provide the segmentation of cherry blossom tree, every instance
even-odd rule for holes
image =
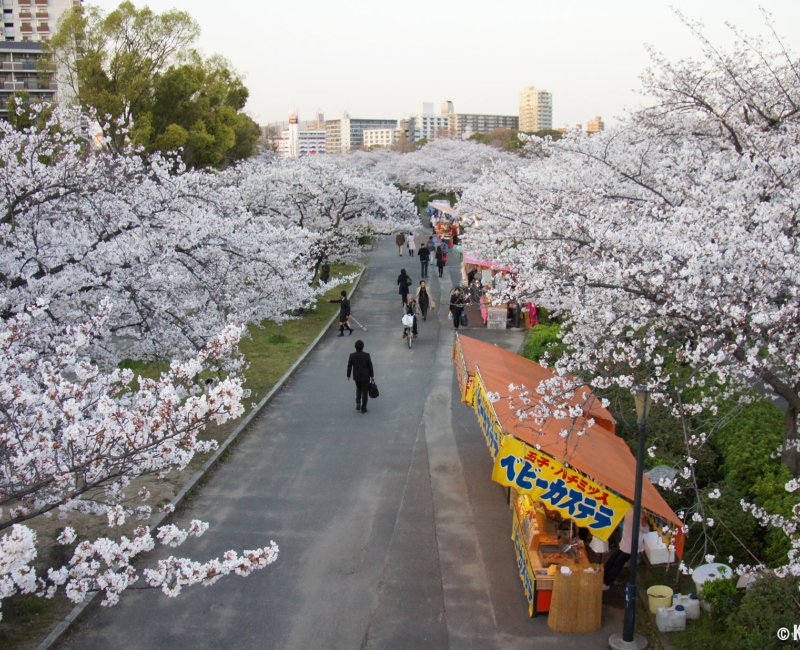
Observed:
[[[383,235],[416,228],[418,223],[411,195],[398,189],[378,174],[372,173],[362,165],[349,163],[346,157],[316,157],[281,159],[271,163],[247,162],[237,168],[239,190],[248,209],[274,227],[300,227],[316,234],[316,241],[300,252],[313,262],[315,272],[329,262],[353,262],[360,254],[359,238],[368,235]]]
[[[47,305],[47,314],[55,324],[67,324],[91,317],[102,298],[112,298],[116,312],[109,329],[114,336],[96,342],[112,361],[123,355],[135,358],[165,357],[200,348],[228,323],[284,319],[295,309],[309,305],[325,287],[310,288],[313,269],[303,253],[316,242],[316,234],[290,224],[277,225],[256,217],[245,208],[229,175],[185,170],[176,160],[158,156],[89,154],[79,134],[66,129],[67,117],[59,112],[44,128],[17,132],[5,123],[0,128],[0,225],[0,280],[4,289],[0,297],[0,313],[5,320],[32,305]]]
[[[702,44],[704,59],[670,63],[654,54],[654,67],[644,75],[645,94],[655,98],[655,104],[632,115],[620,128],[591,136],[574,132],[558,142],[541,142],[537,158],[495,164],[492,170],[465,190],[460,206],[470,225],[464,244],[478,253],[509,263],[516,271],[518,292],[564,315],[563,339],[568,349],[558,366],[600,389],[615,384],[625,389],[644,380],[654,397],[672,408],[676,415],[714,412],[721,396],[746,399],[747,391],[756,385],[787,403],[783,461],[795,477],[800,471],[798,436],[800,405],[800,235],[800,149],[800,63],[774,33],[769,43],[743,36],[730,53],[715,49],[691,23]],[[747,503],[762,521],[781,526],[794,544],[786,570],[800,573],[797,507],[793,519],[777,519]],[[692,475],[692,447],[704,444],[703,434],[688,436],[687,479]]]
[[[421,187],[430,190],[460,194],[465,187],[479,178],[485,169],[500,161],[512,162],[516,156],[489,146],[471,141],[451,139],[436,139],[417,150],[408,154],[398,155],[380,163],[387,167],[394,163],[393,180],[406,187]]]
[[[141,554],[154,549],[156,542],[177,547],[189,536],[201,535],[208,525],[194,520],[186,530],[170,524],[151,530],[143,524],[133,530],[133,536],[87,538],[80,541],[73,526],[65,526],[56,543],[73,546],[71,558],[63,565],[37,572],[38,543],[36,530],[28,525],[33,518],[57,512],[63,518],[76,511],[104,517],[112,530],[120,530],[128,518],[144,520],[150,518],[149,491],[145,486],[132,496],[132,481],[143,476],[162,477],[171,470],[185,468],[195,455],[215,449],[216,442],[198,438],[208,422],[222,423],[241,414],[244,392],[239,374],[231,372],[204,392],[196,389],[199,372],[230,367],[243,328],[229,325],[192,359],[174,363],[158,380],[135,378],[130,370],[103,371],[86,356],[93,340],[103,335],[116,310],[110,302],[103,300],[94,319],[68,327],[55,334],[45,307],[0,321],[0,601],[17,593],[52,597],[60,587],[73,602],[81,602],[89,591],[103,591],[106,605],[116,604],[120,593],[140,579],[140,570],[132,565]],[[144,572],[145,583],[174,596],[185,586],[199,583],[210,584],[229,572],[244,575],[275,561],[279,548],[272,542],[263,547],[238,553],[229,550],[222,558],[202,563],[170,556]]]

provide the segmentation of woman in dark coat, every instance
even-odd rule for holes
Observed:
[[[459,329],[461,317],[464,309],[465,301],[461,289],[457,287],[452,293],[450,297],[450,311],[451,311],[454,329],[458,330]]]
[[[398,289],[401,299],[403,306],[405,307],[412,282],[411,278],[407,274],[405,269],[401,269],[400,274],[397,279]]]
[[[351,313],[351,306],[345,290],[342,290],[340,294],[340,299],[336,300],[331,300],[328,302],[340,304],[339,325],[339,336],[343,336],[343,332],[345,328],[347,329],[350,335],[351,335],[353,331],[349,324],[349,320]]]
[[[430,296],[425,280],[420,280],[419,287],[416,292],[416,300],[423,317],[423,320],[426,320],[428,309],[433,308],[435,309],[436,305],[431,295]]]
[[[446,264],[447,258],[446,253],[441,245],[436,248],[435,256],[438,273],[440,279],[443,275],[443,271]]]

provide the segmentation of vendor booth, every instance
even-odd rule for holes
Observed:
[[[454,236],[459,235],[459,226],[458,221],[455,215],[455,208],[450,205],[447,201],[436,200],[428,203],[427,214],[430,219],[434,233],[435,243],[438,245],[444,245],[450,248],[454,242]]]
[[[603,567],[586,547],[590,538],[603,545],[631,507],[634,496],[636,461],[627,444],[615,434],[614,419],[587,387],[576,391],[569,405],[583,414],[573,418],[551,418],[538,425],[532,418],[522,421],[507,398],[510,384],[527,386],[531,400],[537,397],[536,388],[542,380],[554,377],[554,371],[492,344],[458,334],[453,348],[462,401],[473,407],[493,461],[492,480],[508,487],[512,516],[512,535],[518,569],[531,616],[548,611],[548,625],[558,631],[584,632],[599,628],[602,607]],[[642,507],[660,544],[670,551],[667,561],[674,561],[674,553],[682,554],[683,540],[681,532],[661,534],[663,530],[681,531],[682,522],[645,476],[642,495]],[[577,426],[585,431],[583,435],[561,435]]]
[[[536,324],[536,306],[529,302],[522,303],[504,294],[514,283],[512,269],[508,266],[490,259],[481,258],[467,251],[464,251],[461,264],[462,285],[469,287],[471,299],[480,304],[483,323],[489,329],[504,329],[508,327],[531,327]]]

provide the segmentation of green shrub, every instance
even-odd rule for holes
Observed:
[[[544,357],[545,353],[549,353],[549,359],[556,359],[562,355],[565,349],[561,339],[561,329],[559,325],[555,324],[551,325],[539,324],[530,329],[523,351],[523,356],[538,362]]]
[[[795,625],[800,621],[800,604],[798,600],[800,593],[800,578],[796,577],[779,578],[772,575],[767,575],[759,579],[746,590],[737,609],[728,617],[727,625],[732,639],[737,643],[734,647],[746,650],[763,650],[788,647],[785,642],[780,642],[777,637],[777,630],[783,627],[793,630]]]
[[[711,618],[721,623],[725,622],[728,616],[735,612],[739,604],[740,594],[737,590],[736,585],[736,578],[720,578],[703,583],[698,596],[711,607]]]

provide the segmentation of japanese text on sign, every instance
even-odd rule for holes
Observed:
[[[551,457],[510,436],[506,436],[496,457],[492,478],[500,484],[514,488],[521,493],[525,493],[542,502],[548,509],[558,511],[563,517],[574,520],[579,526],[587,527],[595,536],[606,541],[630,507],[628,502],[572,469],[566,467]]]
[[[529,615],[533,616],[534,598],[534,591],[535,587],[533,577],[533,572],[525,545],[521,530],[517,517],[512,518],[512,538],[514,545],[518,570],[528,604],[529,608]]]
[[[474,387],[475,394],[474,407],[478,421],[485,438],[493,459],[496,459],[500,446],[500,442],[503,437],[503,431],[498,422],[492,404],[488,398],[485,388],[479,376],[475,376]]]

